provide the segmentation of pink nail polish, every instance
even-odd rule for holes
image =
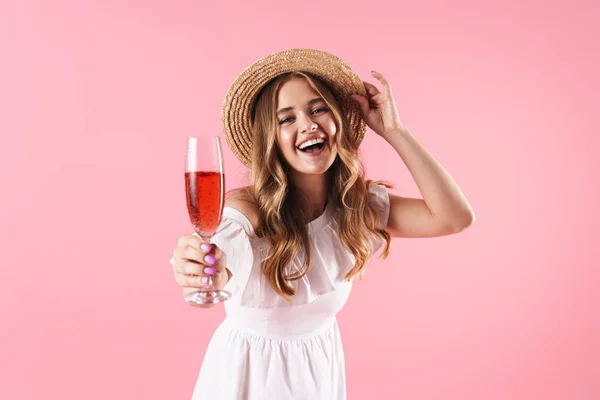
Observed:
[[[215,264],[216,260],[216,259],[213,255],[209,254],[205,256],[204,259],[207,263],[211,265]]]
[[[216,273],[216,269],[211,267],[207,267],[204,269],[204,273],[208,275],[212,275],[211,276],[215,274]]]
[[[209,278],[208,277],[204,277],[201,279],[201,283],[204,284],[208,284],[209,280]]]
[[[200,247],[202,251],[207,252],[209,252],[211,249],[211,245],[206,243],[202,243]]]

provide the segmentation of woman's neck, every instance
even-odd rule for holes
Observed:
[[[328,196],[328,178],[327,174],[310,175],[304,174],[295,174],[291,176],[291,180],[296,188],[296,189],[300,191],[301,200],[306,201],[307,205],[309,222],[320,216],[324,211],[327,204]]]

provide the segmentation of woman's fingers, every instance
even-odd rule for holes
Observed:
[[[178,243],[178,245],[174,252],[174,258],[178,258],[192,261],[212,266],[216,264],[223,258],[224,254],[218,247],[213,244],[202,242],[200,238],[190,235],[186,237],[182,237]]]
[[[176,263],[175,274],[177,282],[180,286],[187,286],[196,287],[200,285],[209,283],[208,278],[215,278],[226,273],[225,268],[220,266],[210,266],[190,261],[185,262]]]
[[[180,238],[177,246],[173,253],[175,278],[179,286],[186,287],[199,287],[211,283],[227,283],[229,276],[225,267],[226,264],[225,255],[216,245],[205,242],[203,239],[193,235],[187,235]]]
[[[382,85],[383,91],[379,90],[376,86],[368,82],[363,81],[365,87],[367,91],[370,96],[375,96],[379,94],[383,94],[387,96],[391,96],[392,92],[391,84],[384,75],[376,71],[372,71],[371,73],[373,77],[377,79]]]
[[[383,92],[391,95],[391,85],[387,79],[384,75],[378,72],[374,71],[372,71],[372,76],[377,79],[379,80],[383,87]]]
[[[204,270],[206,266],[202,264],[190,261],[182,262],[177,272],[181,274],[188,275],[202,275]]]
[[[369,99],[371,103],[377,105],[382,103],[385,102],[386,98],[384,94],[380,93],[378,94],[373,96]]]
[[[201,250],[205,253],[209,254],[210,252],[216,261],[220,260],[224,255],[224,254],[221,249],[219,249],[216,245],[209,243],[202,243],[200,246],[200,250]]]
[[[363,81],[365,88],[370,96],[373,96],[381,92],[379,90],[377,87],[370,83],[365,81]]]
[[[201,287],[207,283],[203,283],[203,279],[208,277],[197,275],[192,275],[176,274],[175,279],[177,284],[182,287]]]
[[[200,249],[188,244],[187,244],[182,247],[178,247],[175,252],[174,256],[181,259],[193,261],[201,263],[204,258],[206,254],[200,250]]]
[[[214,275],[219,272],[222,272],[225,268],[224,263],[220,262],[213,254],[207,254],[201,253],[198,257],[198,252],[193,250],[184,251],[185,256],[181,257],[177,256],[175,258],[174,268],[176,273],[196,275],[202,274],[210,275]]]

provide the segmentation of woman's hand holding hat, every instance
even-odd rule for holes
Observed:
[[[362,116],[368,127],[385,139],[395,132],[406,129],[400,119],[393,95],[390,82],[381,74],[372,70],[372,75],[381,82],[384,90],[381,91],[375,86],[368,82],[364,82],[368,98],[361,95],[355,94],[351,96],[360,106]]]

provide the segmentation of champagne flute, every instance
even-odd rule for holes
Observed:
[[[215,233],[221,221],[224,204],[225,188],[223,162],[219,137],[211,135],[206,136],[188,137],[187,144],[187,153],[185,171],[185,184],[187,207],[190,219],[196,233],[204,239],[210,239]],[[185,300],[193,305],[214,304],[227,300],[232,296],[229,292],[215,288],[211,277],[208,277],[208,283],[186,296]]]

